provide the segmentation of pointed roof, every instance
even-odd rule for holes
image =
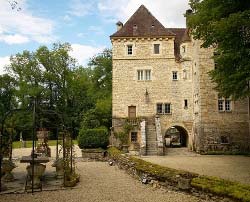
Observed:
[[[149,11],[144,5],[141,5],[138,9],[129,19],[124,25],[122,28],[112,35],[110,37],[149,37],[156,36],[154,37],[161,36],[175,36],[175,34],[168,29],[165,28]]]

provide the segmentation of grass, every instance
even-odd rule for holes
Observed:
[[[241,184],[236,182],[234,182],[227,180],[221,179],[216,177],[200,176],[201,177],[194,178],[191,183],[191,185],[202,190],[207,191],[223,196],[228,196],[235,199],[245,202],[250,202],[250,185]]]
[[[13,149],[21,148],[22,147],[22,143],[19,141],[14,141],[12,145]],[[32,142],[33,141],[30,140],[26,141],[26,147],[24,148],[31,148],[32,146]],[[56,140],[49,140],[48,142],[49,146],[56,146]],[[73,144],[77,144],[77,140],[73,140]]]
[[[180,175],[181,176],[186,177],[191,179],[191,186],[197,189],[212,193],[216,195],[224,196],[235,199],[238,201],[246,202],[250,202],[250,185],[238,183],[239,182],[234,182],[215,177],[201,176],[197,174],[187,172],[166,167],[151,163],[145,161],[141,159],[134,157],[129,157],[119,150],[113,147],[108,149],[108,154],[114,158],[114,159],[124,161],[126,158],[130,165],[132,163],[137,170],[142,172],[147,173],[155,177],[159,180],[169,180],[173,182],[176,180],[176,176]]]

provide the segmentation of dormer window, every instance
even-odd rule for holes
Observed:
[[[133,45],[127,45],[127,55],[132,55],[133,53]]]

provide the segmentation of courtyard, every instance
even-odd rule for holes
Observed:
[[[79,173],[81,177],[80,182],[76,187],[68,189],[62,188],[57,181],[44,183],[43,192],[36,192],[33,194],[28,194],[23,191],[24,182],[19,183],[20,185],[19,192],[15,193],[5,194],[0,195],[0,201],[6,201],[13,202],[17,200],[21,202],[34,201],[62,201],[121,201],[171,201],[175,202],[182,201],[203,202],[207,201],[185,193],[163,189],[153,188],[152,186],[143,184],[139,181],[134,179],[125,172],[116,166],[109,166],[107,162],[92,162],[85,159],[81,158],[81,151],[78,146],[75,146],[75,150],[77,157],[77,173]],[[167,156],[144,156],[143,159],[150,162],[177,169],[185,170],[211,176],[215,176],[240,182],[250,184],[250,173],[249,169],[250,163],[250,157],[240,156],[211,156],[207,156],[189,152],[183,148],[178,148],[170,150]],[[19,180],[24,180],[25,174],[25,164],[18,163],[22,155],[28,155],[31,148],[13,149],[13,160],[18,167],[13,170],[15,178]],[[46,166],[45,179],[50,179],[55,172],[55,168],[51,167],[52,162],[55,157],[55,146],[51,146],[52,152],[51,162],[47,163]]]

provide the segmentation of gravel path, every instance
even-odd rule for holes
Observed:
[[[53,191],[49,191],[37,192],[33,194],[16,194],[0,195],[0,201],[3,202],[44,202],[82,202],[164,202],[183,202],[181,201],[190,202],[206,202],[193,196],[188,195],[184,193],[180,193],[161,189],[154,189],[149,185],[144,185],[131,177],[123,171],[114,166],[110,166],[105,162],[80,162],[76,165],[81,176],[81,181],[76,187],[72,189]]]
[[[244,156],[217,155],[200,155],[182,150],[182,148],[176,148],[169,151],[168,155],[164,156],[149,156],[143,157],[144,160],[161,165],[173,168],[178,169],[189,171],[204,175],[221,177],[222,178],[243,183],[250,184],[250,157]]]

